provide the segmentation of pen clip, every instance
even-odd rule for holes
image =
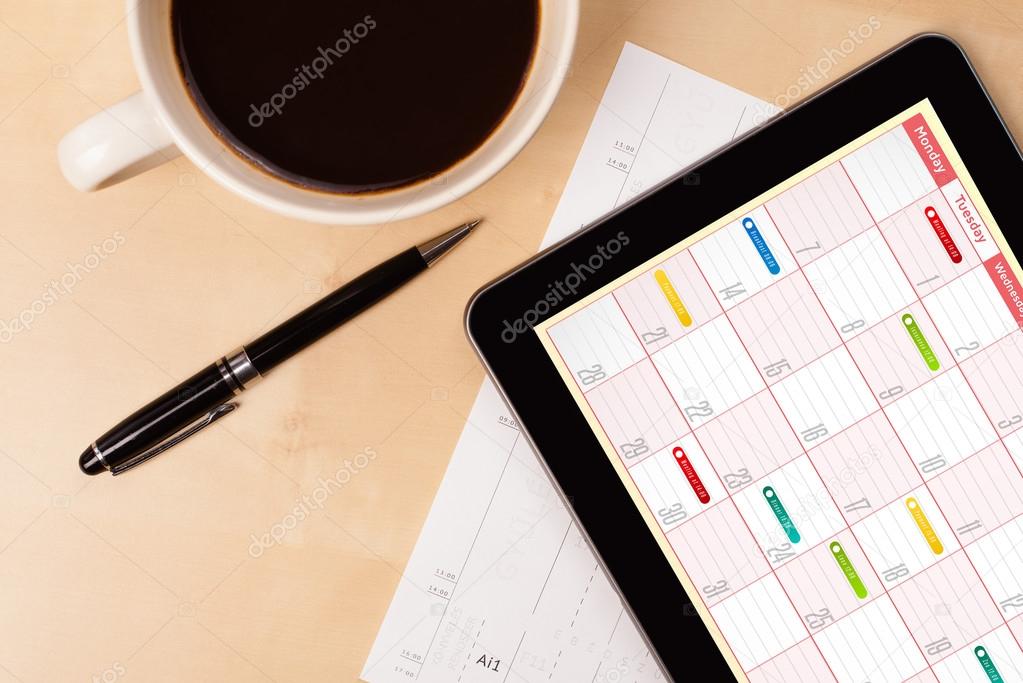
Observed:
[[[239,405],[234,402],[227,402],[216,407],[190,425],[140,454],[112,468],[111,473],[116,476],[125,472],[156,456],[212,424],[217,420],[235,410]]]

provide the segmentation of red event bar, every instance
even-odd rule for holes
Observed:
[[[923,212],[930,223],[936,235],[948,254],[952,262],[957,264],[962,262],[962,255],[941,218],[934,207],[928,205]]]
[[[918,114],[903,123],[903,127],[909,136],[920,157],[924,164],[928,168],[938,187],[940,188],[957,177],[946,156],[926,122],[922,114]]]
[[[683,448],[676,446],[673,450],[673,455],[701,503],[706,504],[710,502],[710,495],[685,452]]]

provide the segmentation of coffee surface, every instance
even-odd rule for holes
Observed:
[[[514,104],[530,67],[536,45],[539,17],[538,0],[296,0],[289,2],[258,0],[173,0],[173,28],[180,67],[193,99],[214,130],[251,162],[293,183],[339,193],[364,193],[399,187],[435,176],[470,154],[486,140]]]

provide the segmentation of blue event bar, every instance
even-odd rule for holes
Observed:
[[[745,217],[741,222],[751,240],[758,251],[768,270],[771,274],[776,275],[780,273],[781,269],[776,259],[760,233],[759,229],[754,220],[750,217]]]

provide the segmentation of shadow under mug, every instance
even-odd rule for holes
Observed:
[[[569,68],[578,25],[579,0],[541,0],[541,16],[537,50],[522,92],[501,124],[475,152],[430,180],[380,193],[361,195],[345,195],[300,188],[260,170],[243,159],[213,132],[193,103],[178,68],[171,27],[171,0],[127,0],[126,18],[135,67],[142,85],[141,91],[93,116],[68,133],[59,143],[58,156],[63,175],[77,190],[92,191],[113,185],[184,154],[203,172],[233,192],[270,210],[289,217],[326,224],[372,224],[413,217],[434,210],[471,192],[495,175],[528,143],[550,110]],[[471,59],[473,50],[487,48],[476,45],[467,48],[466,59]]]

